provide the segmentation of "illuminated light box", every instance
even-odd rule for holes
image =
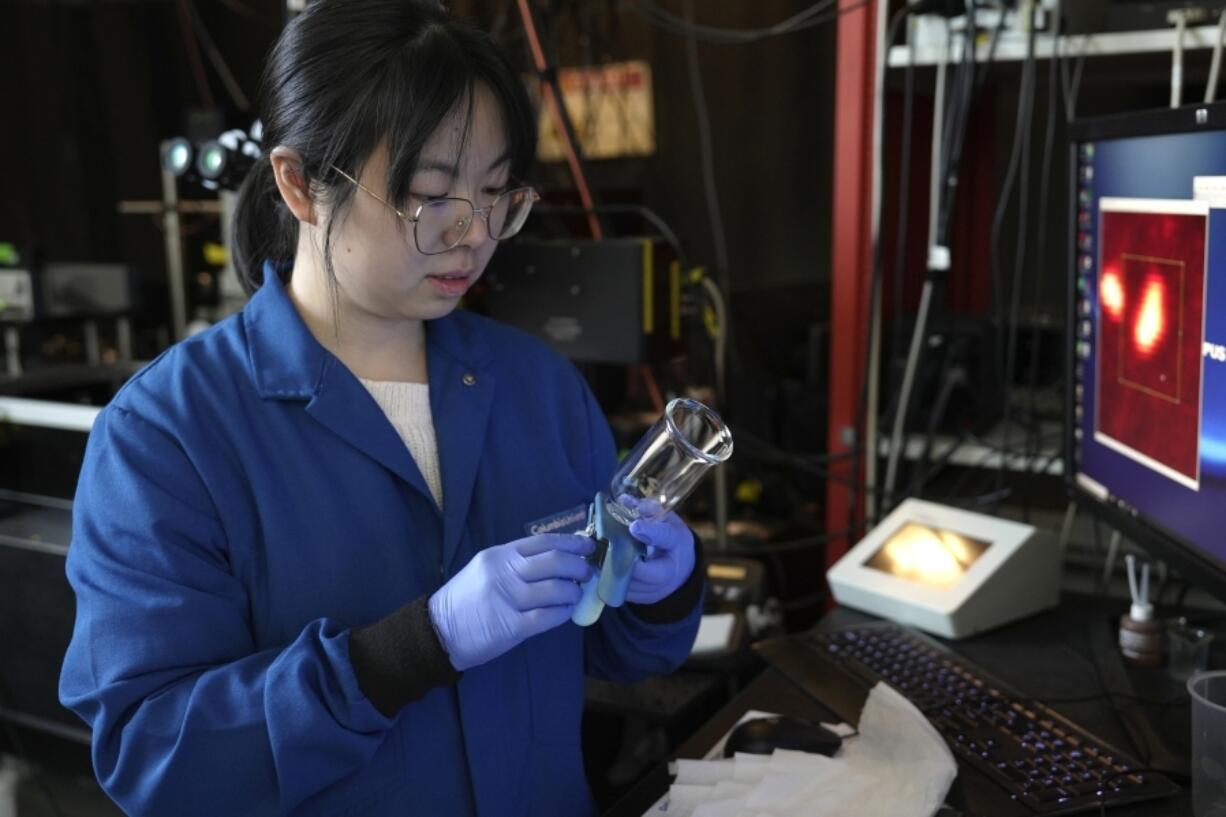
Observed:
[[[837,603],[909,625],[943,637],[957,639],[978,633],[1057,605],[1059,596],[1061,557],[1056,541],[1027,525],[920,500],[907,499],[830,569],[826,578]]]

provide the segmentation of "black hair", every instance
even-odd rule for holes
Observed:
[[[285,262],[294,259],[299,226],[278,193],[268,152],[280,144],[296,150],[302,157],[302,172],[316,199],[328,202],[332,215],[324,239],[324,261],[330,280],[336,285],[331,258],[332,229],[337,215],[351,200],[354,189],[334,167],[358,179],[363,163],[382,141],[388,149],[387,194],[398,207],[405,206],[422,147],[450,114],[466,104],[471,119],[474,87],[481,84],[490,90],[502,113],[512,179],[523,180],[535,151],[535,123],[527,93],[509,62],[484,32],[442,10],[438,3],[425,0],[316,0],[288,24],[273,48],[263,74],[259,99],[264,155],[251,170],[240,189],[233,219],[231,253],[241,282],[249,295],[263,283],[263,261]],[[288,279],[290,265],[280,265],[283,281]]]

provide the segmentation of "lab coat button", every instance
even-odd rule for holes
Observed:
[[[462,378],[462,382],[467,386],[473,386],[476,382],[476,377],[471,373],[465,373]]]

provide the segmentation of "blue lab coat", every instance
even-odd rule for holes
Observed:
[[[627,607],[608,611],[588,630],[566,622],[386,717],[361,693],[349,656],[350,629],[375,621],[446,582],[482,548],[524,537],[530,523],[587,503],[612,473],[616,458],[606,421],[578,372],[544,345],[523,333],[462,311],[427,324],[428,380],[443,480],[444,510],[440,512],[408,450],[366,390],[309,332],[269,266],[264,284],[241,313],[167,351],[127,383],[95,421],[80,478],[67,571],[78,600],[76,625],[61,677],[61,700],[93,727],[93,760],[101,786],[132,815],[447,815],[576,817],[594,810],[579,749],[585,673],[622,682],[672,670],[687,656],[696,633],[702,602],[680,622],[652,624]]]

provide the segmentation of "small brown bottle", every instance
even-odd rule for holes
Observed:
[[[1119,645],[1124,659],[1130,664],[1140,667],[1155,667],[1161,664],[1163,656],[1163,628],[1161,623],[1154,620],[1152,604],[1139,604],[1133,603],[1129,613],[1121,616],[1119,628]]]
[[[1164,632],[1161,623],[1155,621],[1153,605],[1149,601],[1149,563],[1142,565],[1140,581],[1137,581],[1135,557],[1129,553],[1125,558],[1132,602],[1129,613],[1121,617],[1118,640],[1123,657],[1130,664],[1140,667],[1155,667],[1161,664],[1163,656]]]

